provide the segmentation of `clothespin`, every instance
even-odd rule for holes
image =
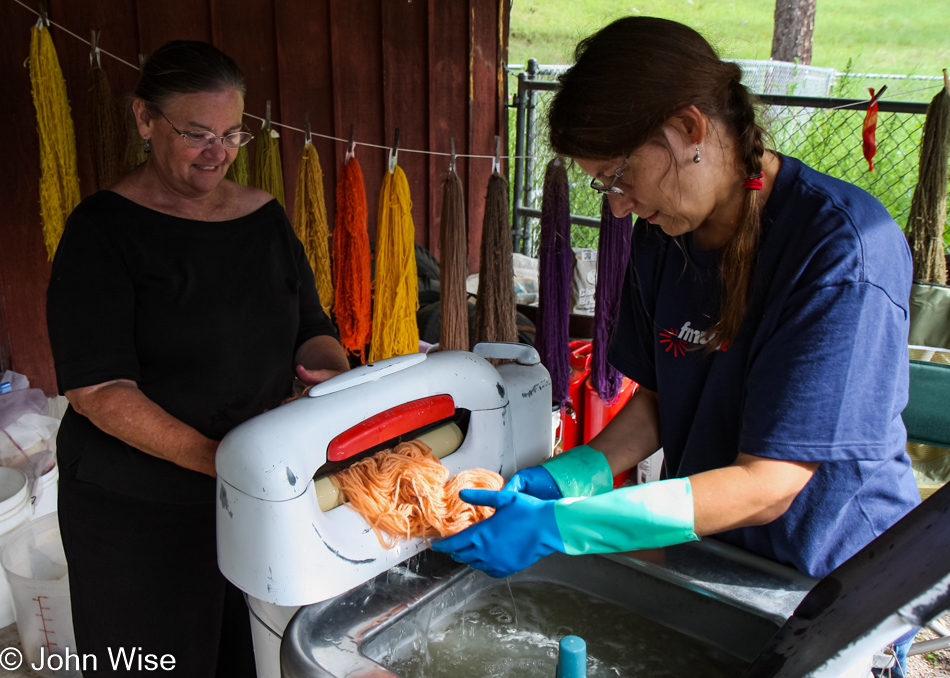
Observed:
[[[887,88],[887,84],[883,86],[874,94],[869,102],[868,107],[872,106],[878,102],[884,92]]]
[[[90,59],[90,66],[92,66],[94,60],[97,67],[101,68],[100,51],[98,46],[98,42],[101,31],[91,30],[91,39],[90,46],[91,44]]]
[[[344,159],[344,164],[346,164],[351,158],[355,156],[354,126],[355,125],[351,124],[349,134],[349,141],[346,153]]]
[[[270,131],[271,127],[271,100],[266,100],[266,107],[265,120],[263,124],[262,129]]]
[[[38,0],[38,12],[39,16],[37,24],[37,28],[41,30],[45,27],[50,27],[50,21],[48,16],[47,5],[44,0]]]
[[[448,171],[453,173],[456,172],[456,153],[454,137],[450,137],[450,162]]]
[[[395,128],[394,141],[389,155],[388,168],[390,174],[394,173],[398,159],[398,150],[399,128]]]
[[[312,136],[311,135],[311,126],[309,116],[309,112],[305,110],[305,132],[306,136],[305,141],[305,146],[311,143]]]
[[[500,136],[496,135],[495,138],[495,152],[492,163],[492,173],[501,173],[501,140]]]

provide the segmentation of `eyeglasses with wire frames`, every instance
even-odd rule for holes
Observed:
[[[220,140],[224,148],[232,150],[240,148],[250,142],[253,138],[252,134],[245,131],[233,132],[222,136],[218,136],[209,131],[195,131],[183,132],[176,128],[160,109],[159,112],[172,128],[184,141],[191,148],[201,149],[209,147],[213,144],[215,140]]]
[[[630,156],[629,153],[625,158],[622,163],[615,171],[612,179],[609,185],[602,182],[595,178],[591,180],[590,187],[596,192],[602,195],[612,194],[624,196],[623,190],[615,185],[617,181],[621,178]]]

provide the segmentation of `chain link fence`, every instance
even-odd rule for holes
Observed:
[[[919,157],[927,104],[943,83],[942,78],[851,75],[783,64],[792,69],[780,74],[775,62],[737,61],[744,72],[744,81],[774,93],[759,95],[762,102],[761,118],[770,134],[768,147],[797,158],[816,169],[864,188],[883,204],[902,228],[906,226],[918,175]],[[513,109],[516,133],[514,155],[522,157],[515,164],[513,222],[516,251],[536,257],[543,177],[547,162],[554,156],[547,143],[546,114],[560,75],[567,66],[540,66],[530,61],[527,69],[518,74],[518,92]],[[573,247],[597,247],[601,197],[589,189],[589,177],[572,163],[567,164],[571,192],[572,238]],[[879,104],[874,168],[871,172],[862,152],[862,130],[868,99],[844,98],[849,92],[859,97],[861,88],[871,85],[877,90],[886,83],[888,89]],[[815,93],[816,89],[832,96],[795,96],[801,92]],[[945,244],[950,238],[950,227],[944,233]],[[917,102],[898,100],[913,97]]]

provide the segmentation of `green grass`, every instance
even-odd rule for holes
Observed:
[[[581,0],[517,0],[512,7],[509,64],[525,64],[530,57],[542,64],[570,64],[575,43],[614,19],[633,14],[661,16],[686,23],[703,33],[726,58],[766,59],[770,57],[774,3],[743,0],[732,2],[713,0],[641,0],[585,2]],[[950,68],[950,40],[946,38],[945,0],[921,0],[911,3],[888,0],[820,0],[817,9],[812,66],[830,67],[849,75],[840,78],[832,96],[864,98],[867,85],[879,87],[886,82],[862,79],[858,74],[869,73],[903,75],[939,76],[943,67]],[[808,113],[785,113],[770,124],[776,147],[818,169],[861,186],[880,199],[901,226],[905,226],[916,182],[923,116],[881,114],[878,127],[878,148],[874,172],[869,172],[861,154],[861,112],[814,110]],[[598,216],[599,207],[594,194],[584,190],[587,177],[572,167],[572,213]],[[909,93],[900,99],[929,102],[936,92],[936,83],[916,81],[904,83],[888,80],[892,96],[899,90]],[[596,246],[597,229],[572,228],[572,245],[585,247]],[[544,158],[543,110],[547,96],[539,94],[540,154]],[[539,183],[543,162],[536,169],[535,182]],[[943,236],[950,247],[950,229]],[[517,84],[512,78],[509,87],[516,92]],[[512,145],[515,126],[511,115]]]
[[[523,64],[531,57],[543,64],[570,64],[573,49],[578,41],[618,17],[637,14],[659,16],[682,22],[699,30],[728,58],[769,59],[773,26],[774,2],[755,0],[722,1],[718,0],[515,0],[512,6],[509,64]],[[850,59],[853,63],[853,73],[940,75],[942,68],[950,68],[950,40],[947,36],[947,0],[822,0],[817,3],[812,65],[845,70]]]

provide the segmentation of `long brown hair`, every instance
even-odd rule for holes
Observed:
[[[608,159],[626,155],[649,142],[662,140],[662,129],[674,114],[693,104],[709,118],[718,120],[734,142],[736,167],[742,177],[761,174],[765,132],[756,119],[756,100],[740,82],[742,73],[736,64],[722,61],[709,43],[698,32],[678,22],[652,17],[627,17],[613,22],[577,45],[574,66],[560,77],[560,86],[548,111],[548,121],[551,146],[558,154],[583,159]],[[719,319],[708,335],[715,335],[706,347],[714,349],[734,340],[746,311],[750,282],[757,255],[760,227],[759,191],[745,190],[736,229],[722,250],[721,266],[722,289]]]

